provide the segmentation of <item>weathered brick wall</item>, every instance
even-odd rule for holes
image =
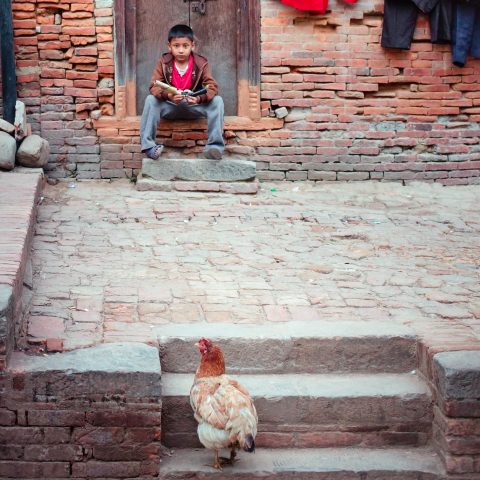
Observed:
[[[51,155],[48,169],[51,175],[62,176],[76,170],[90,170],[87,166],[99,163],[99,150],[98,139],[92,127],[89,112],[99,107],[100,99],[107,103],[112,97],[114,90],[102,87],[102,78],[113,78],[113,56],[112,9],[103,5],[111,5],[111,1],[105,0],[54,0],[46,2],[31,0],[26,1],[14,0],[12,8],[14,21],[17,71],[18,97],[28,105],[28,119],[35,133],[40,134],[50,142]]]
[[[480,474],[480,350],[464,350],[439,353],[435,356],[433,366],[434,376],[433,380],[436,405],[434,409],[433,438],[437,448],[445,463],[446,470],[454,479],[457,474],[471,475],[463,478],[478,478]]]
[[[131,344],[127,346],[120,344],[46,357],[29,357],[20,353],[15,353],[6,373],[0,376],[0,478],[87,479],[98,478],[114,480],[122,478],[157,478],[160,465],[161,412],[160,371],[157,350],[153,347]]]
[[[282,128],[257,127],[250,129],[234,128],[227,132],[229,146],[234,152],[246,154],[257,161],[259,178],[267,180],[422,180],[453,184],[479,183],[480,174],[480,60],[470,59],[464,69],[452,66],[449,45],[431,45],[426,17],[419,17],[411,51],[384,50],[380,46],[383,1],[362,0],[351,6],[337,0],[330,0],[331,11],[324,15],[299,11],[281,4],[279,0],[261,0],[261,56],[262,60],[261,107],[263,116],[271,115],[276,108],[286,106],[290,111]],[[34,127],[52,144],[51,175],[61,175],[74,170],[79,177],[90,178],[131,176],[138,172],[141,162],[137,122],[92,124],[87,113],[103,104],[104,119],[112,113],[113,91],[108,81],[113,75],[112,10],[113,0],[63,0],[46,3],[30,1],[14,3],[18,71],[21,97],[28,103]],[[206,134],[197,128],[187,131],[170,128],[161,132],[160,139],[168,146],[178,148],[188,155],[201,151]]]

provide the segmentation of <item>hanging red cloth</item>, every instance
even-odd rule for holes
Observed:
[[[297,9],[303,10],[318,11],[322,13],[325,13],[328,7],[328,0],[282,0],[282,3],[293,7]],[[359,0],[343,0],[344,2],[349,3],[355,3]]]
[[[320,11],[321,13],[325,13],[327,9],[328,5],[328,0],[282,0],[282,3],[293,7],[302,10]]]

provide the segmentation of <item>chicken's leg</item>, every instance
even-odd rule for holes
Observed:
[[[219,450],[216,449],[215,452],[215,458],[213,466],[213,468],[217,469],[221,471],[222,469],[222,468],[219,456]]]
[[[222,465],[226,464],[231,465],[233,466],[237,460],[236,459],[236,448],[232,446],[230,452],[230,456],[229,458],[225,457],[220,457],[220,460]]]

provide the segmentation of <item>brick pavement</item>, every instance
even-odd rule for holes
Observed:
[[[480,187],[445,187],[424,183],[405,186],[395,183],[297,184],[264,184],[256,197],[194,193],[137,192],[127,181],[103,182],[78,182],[75,189],[64,183],[44,188],[44,201],[40,207],[33,251],[34,291],[28,322],[28,349],[67,350],[107,342],[136,340],[155,345],[163,324],[204,322],[257,324],[293,320],[382,320],[412,325],[433,351],[480,347],[480,293],[479,270],[480,236]]]
[[[26,169],[31,173],[20,173],[0,172],[0,373],[4,370],[14,346],[14,338],[19,336],[18,329],[21,323],[14,320],[23,316],[22,292],[24,289],[24,281],[28,284],[30,275],[26,275],[28,260],[33,235],[37,202],[41,200],[40,195],[43,178],[43,171]]]

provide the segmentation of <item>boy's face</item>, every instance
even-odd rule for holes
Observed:
[[[177,38],[172,38],[168,45],[169,50],[177,61],[181,62],[185,62],[189,57],[195,45],[189,38],[183,37],[179,37]]]

